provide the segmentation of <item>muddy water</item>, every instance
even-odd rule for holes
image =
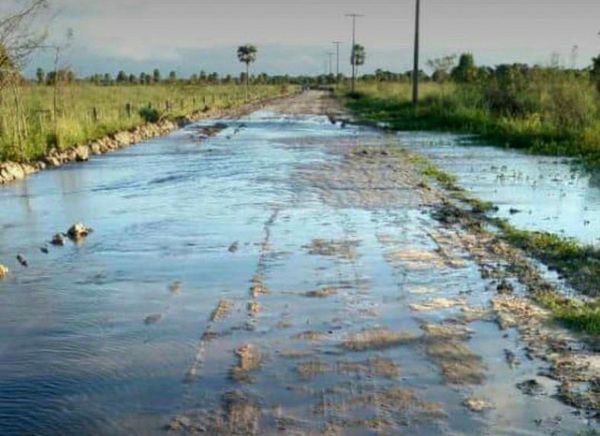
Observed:
[[[591,174],[565,158],[527,155],[522,152],[477,144],[477,140],[464,136],[449,134],[407,132],[398,134],[402,146],[428,156],[432,162],[458,177],[459,184],[475,194],[478,198],[493,202],[499,207],[498,216],[507,218],[519,228],[546,231],[574,238],[585,244],[600,245],[600,177],[596,174]]]
[[[9,278],[0,283],[0,425],[1,434],[132,434],[241,433],[359,434],[413,432],[420,434],[571,434],[586,427],[586,420],[554,397],[556,383],[540,375],[545,363],[529,359],[515,329],[503,330],[485,313],[493,294],[468,254],[455,247],[445,247],[441,257],[438,243],[453,232],[440,226],[401,183],[381,187],[370,174],[354,175],[355,188],[348,189],[326,171],[343,157],[339,151],[365,144],[388,144],[396,139],[354,127],[340,128],[317,116],[285,116],[260,111],[238,121],[212,139],[199,140],[196,125],[162,138],[90,161],[41,174],[0,190],[0,261],[12,269]],[[53,235],[80,220],[96,230],[82,243],[49,248],[48,255],[38,249]],[[536,379],[534,392],[524,393],[516,384]],[[463,405],[468,399],[486,409],[477,413]],[[29,268],[21,267],[14,258],[19,253],[28,259]]]

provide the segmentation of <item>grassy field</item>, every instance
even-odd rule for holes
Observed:
[[[470,84],[460,84],[449,82],[441,84],[430,82],[422,84],[420,105],[416,113],[411,104],[411,87],[409,83],[372,82],[360,83],[356,95],[352,96],[342,91],[348,107],[366,121],[389,123],[392,128],[402,130],[439,130],[478,134],[495,144],[516,148],[528,149],[536,153],[583,157],[586,162],[596,166],[600,164],[600,99],[596,90],[587,77],[565,72],[555,72],[542,70],[519,82],[506,84],[492,79]]]
[[[233,85],[187,85],[183,84],[103,86],[87,84],[75,84],[58,87],[56,94],[56,117],[54,117],[54,87],[29,85],[14,89],[4,89],[0,95],[0,160],[28,161],[40,158],[52,147],[65,148],[78,144],[85,143],[102,136],[139,125],[156,115],[170,118],[184,115],[199,110],[229,108],[245,103],[244,88]],[[289,89],[281,86],[256,85],[251,88],[250,99],[255,100],[280,94]],[[157,111],[147,111],[148,106]]]

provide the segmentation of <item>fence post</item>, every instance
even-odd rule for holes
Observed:
[[[94,106],[92,109],[92,118],[94,122],[97,122],[98,120],[98,112],[96,107]]]
[[[126,103],[125,108],[127,115],[128,118],[131,118],[132,114],[132,107],[131,103]]]

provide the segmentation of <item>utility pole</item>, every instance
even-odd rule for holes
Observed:
[[[415,111],[418,105],[419,93],[419,59],[420,17],[420,0],[416,0],[415,28],[414,53],[413,81],[413,92],[412,101]]]
[[[340,71],[340,45],[343,43],[340,41],[333,41],[333,43],[336,47],[336,83],[339,79]]]
[[[332,75],[333,73],[333,63],[332,59],[334,54],[333,52],[327,52],[329,67],[329,75]]]
[[[351,85],[352,92],[356,92],[355,91],[356,67],[354,63],[354,50],[356,43],[356,18],[365,16],[364,15],[354,13],[350,13],[345,15],[352,18],[352,41],[351,54],[352,76],[352,87]]]

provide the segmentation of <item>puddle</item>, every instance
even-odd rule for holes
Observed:
[[[600,178],[572,164],[567,158],[528,155],[518,151],[488,146],[480,146],[467,136],[450,134],[402,132],[398,134],[399,143],[402,147],[425,155],[436,165],[458,177],[458,184],[468,190],[476,197],[486,201],[491,201],[499,207],[497,216],[509,219],[517,228],[546,231],[574,238],[585,244],[600,245]]]

